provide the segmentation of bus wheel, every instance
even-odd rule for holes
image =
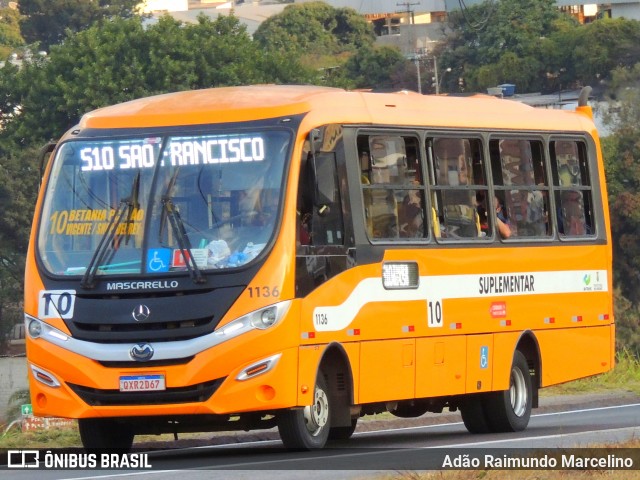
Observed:
[[[84,447],[87,451],[97,451],[112,450],[129,451],[133,445],[134,433],[126,424],[118,422],[112,419],[94,418],[79,419],[78,424],[81,440]]]
[[[308,450],[322,448],[327,442],[330,430],[330,404],[327,386],[323,373],[319,371],[314,391],[313,404],[300,409],[283,411],[278,417],[278,428],[280,436],[286,448],[298,450]]]
[[[358,419],[356,418],[351,420],[351,426],[336,427],[332,427],[329,431],[328,440],[346,440],[350,438],[353,434],[356,428]]]
[[[476,434],[482,434],[491,432],[491,428],[487,421],[484,408],[485,394],[474,394],[466,397],[460,406],[460,410],[463,422],[469,433]]]
[[[488,394],[484,406],[488,422],[493,432],[509,432],[522,431],[527,427],[531,414],[533,393],[531,377],[526,357],[519,351],[515,351],[510,374],[509,389],[501,392],[492,392]]]

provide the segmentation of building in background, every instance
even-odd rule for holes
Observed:
[[[189,0],[145,0],[140,7],[142,12],[146,13],[159,12],[170,12],[185,11],[189,9]]]
[[[623,17],[629,19],[640,20],[640,0],[610,0],[605,3],[595,3],[592,1],[564,0],[556,0],[556,5],[563,11],[575,17],[582,23],[588,23],[600,18],[608,17],[611,18],[619,18]],[[462,4],[468,7],[482,3],[485,0],[466,0],[462,3],[461,0],[444,0],[446,4],[446,8],[447,12],[460,10]]]

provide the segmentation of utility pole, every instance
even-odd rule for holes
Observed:
[[[405,55],[408,56],[413,52],[413,59],[415,63],[417,72],[418,93],[422,94],[421,80],[420,63],[421,55],[417,53],[415,46],[415,42],[413,30],[411,27],[415,22],[414,13],[411,7],[420,4],[418,3],[411,3],[407,1],[398,3],[396,5],[401,7],[405,7],[406,9],[396,13],[405,12],[409,22],[407,34],[407,49]]]
[[[415,23],[414,15],[414,11],[411,8],[412,6],[419,5],[419,3],[415,3],[406,2],[402,3],[398,3],[395,5],[399,6],[403,6],[407,8],[402,12],[406,12],[407,16],[411,25]]]

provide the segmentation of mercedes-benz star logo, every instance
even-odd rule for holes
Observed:
[[[140,322],[147,320],[150,316],[151,313],[149,307],[143,304],[142,304],[138,306],[132,311],[132,317],[133,317],[135,321]]]
[[[148,361],[153,357],[154,353],[154,349],[150,344],[146,343],[141,343],[133,346],[130,350],[130,355],[133,360],[138,361]]]

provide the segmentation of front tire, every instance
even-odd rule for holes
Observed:
[[[327,441],[331,429],[330,425],[331,405],[324,375],[319,371],[314,390],[313,404],[302,409],[288,410],[279,414],[277,423],[280,436],[286,448],[294,450],[307,450],[323,448]]]
[[[488,393],[484,403],[484,410],[488,424],[493,432],[512,432],[524,430],[528,426],[532,408],[533,388],[528,364],[526,358],[520,351],[516,351],[514,357],[510,375],[509,390]]]
[[[89,452],[114,451],[129,452],[132,446],[134,437],[133,430],[127,425],[112,419],[98,418],[78,419],[79,432],[83,446]]]

